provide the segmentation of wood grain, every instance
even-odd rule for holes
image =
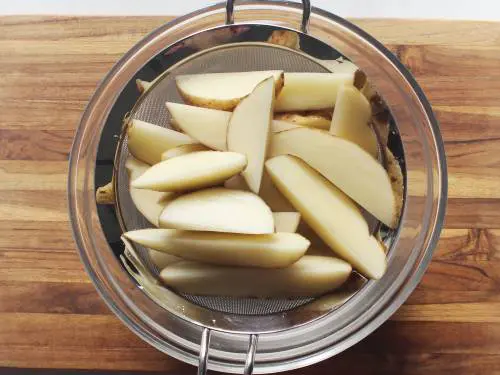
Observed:
[[[192,374],[194,369],[151,348],[132,333],[110,312],[91,284],[76,253],[70,230],[66,204],[67,161],[73,134],[85,105],[99,81],[122,54],[148,32],[166,21],[169,17],[95,18],[63,17],[0,17],[0,217],[0,367],[80,369],[107,370],[161,371],[172,374]],[[333,372],[359,374],[500,374],[500,191],[500,101],[500,23],[381,20],[354,20],[357,24],[387,45],[414,74],[432,103],[441,126],[450,168],[450,197],[444,230],[432,263],[415,292],[390,320],[364,341],[333,359],[289,374],[329,374]]]

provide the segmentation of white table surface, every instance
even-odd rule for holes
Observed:
[[[313,5],[330,11],[344,17],[393,18],[443,19],[496,20],[500,20],[500,0],[311,0]],[[0,0],[0,15],[39,14],[84,15],[179,15],[216,2],[208,0]]]

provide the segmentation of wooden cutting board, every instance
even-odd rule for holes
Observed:
[[[162,354],[140,340],[111,313],[95,291],[78,258],[69,227],[66,198],[67,161],[73,135],[84,107],[99,81],[118,58],[149,31],[165,22],[169,18],[2,17],[0,21],[0,367],[67,369],[162,371],[169,374],[193,374],[195,369]],[[391,48],[416,76],[434,107],[445,139],[449,167],[450,197],[445,229],[432,263],[422,282],[403,307],[384,325],[361,343],[332,359],[292,374],[445,374],[500,374],[500,23],[381,20],[354,20],[357,24]],[[12,373],[13,369],[4,369],[2,373]]]

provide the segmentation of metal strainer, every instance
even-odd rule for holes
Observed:
[[[383,322],[404,300],[421,276],[429,259],[442,223],[446,181],[441,140],[430,107],[415,82],[393,56],[369,36],[342,19],[311,7],[309,0],[303,0],[301,5],[289,3],[244,2],[237,12],[242,22],[234,24],[232,0],[225,2],[178,19],[153,32],[124,56],[99,87],[84,115],[73,146],[69,185],[70,208],[75,236],[86,268],[102,296],[122,320],[141,337],[159,349],[186,362],[199,364],[198,373],[203,375],[208,368],[221,371],[251,374],[254,368],[259,373],[282,371],[313,363],[339,352],[361,339]],[[149,258],[147,249],[128,243],[125,249],[119,238],[122,232],[151,226],[133,206],[128,187],[128,178],[124,165],[128,154],[126,137],[121,130],[123,118],[134,118],[170,128],[170,118],[164,102],[182,102],[175,86],[175,76],[182,74],[268,70],[282,70],[288,72],[331,72],[330,61],[347,56],[364,70],[388,103],[394,117],[388,146],[400,162],[405,173],[410,167],[426,172],[419,175],[426,189],[413,192],[414,196],[406,197],[405,212],[398,231],[384,231],[383,237],[389,249],[387,275],[377,282],[368,281],[355,274],[343,289],[317,299],[244,299],[179,295],[157,283],[158,271]],[[94,189],[114,176],[116,203],[114,208],[95,206]],[[135,86],[137,78],[154,82],[139,98]],[[403,149],[412,146],[411,153],[404,159]],[[300,22],[300,31],[292,28]],[[311,13],[313,22],[309,31]]]

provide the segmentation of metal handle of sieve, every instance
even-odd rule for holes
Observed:
[[[210,345],[211,330],[208,328],[204,328],[202,332],[200,347],[199,362],[197,375],[205,375],[207,371],[208,353]],[[252,375],[253,371],[256,351],[257,347],[258,339],[258,335],[252,334],[250,337],[249,345],[245,362],[244,367],[244,375]]]
[[[205,375],[207,371],[208,353],[210,342],[211,330],[207,328],[203,328],[200,346],[199,360],[198,371],[198,375]]]
[[[307,33],[311,12],[311,5],[310,0],[302,0],[303,9],[301,26],[301,30],[303,33]],[[226,25],[230,25],[234,23],[234,0],[226,0]]]

